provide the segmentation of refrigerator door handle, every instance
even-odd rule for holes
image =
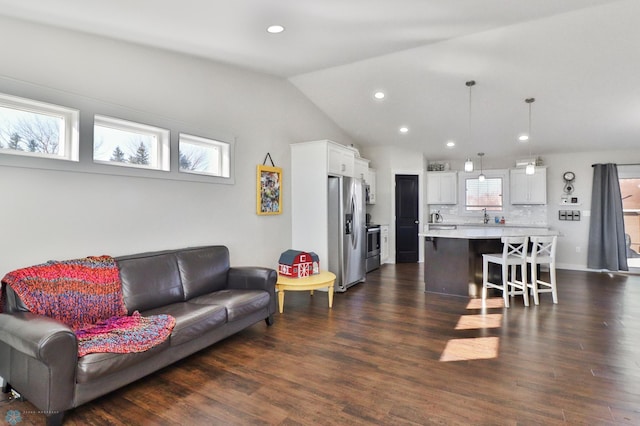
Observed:
[[[358,241],[357,240],[358,236],[358,232],[351,232],[351,240],[352,248],[356,249]],[[355,198],[353,195],[351,198],[351,212],[356,213],[356,205]],[[359,225],[356,220],[356,226],[358,226]],[[352,224],[352,229],[353,227],[353,222]]]

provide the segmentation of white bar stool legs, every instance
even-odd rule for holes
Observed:
[[[501,254],[483,254],[483,281],[482,298],[483,302],[486,300],[488,288],[494,288],[502,291],[505,307],[509,308],[509,296],[522,294],[525,306],[529,306],[529,301],[528,297],[526,257],[528,248],[528,237],[503,237],[501,240],[503,244],[503,250]],[[494,283],[489,281],[489,263],[501,264],[501,283]],[[517,274],[518,266],[520,266],[521,276],[521,280],[517,280]]]
[[[531,282],[526,285],[531,291],[535,305],[539,305],[539,293],[551,292],[554,305],[558,303],[555,259],[556,253],[557,236],[534,237],[531,238],[532,244],[532,249],[531,254],[527,255],[527,263],[531,265]],[[548,264],[550,278],[549,282],[544,281],[539,278],[537,273],[538,265]]]

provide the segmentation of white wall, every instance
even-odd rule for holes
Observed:
[[[285,80],[195,58],[93,36],[36,25],[0,17],[0,39],[8,41],[0,44],[1,77],[16,79],[46,88],[123,106],[153,115],[193,124],[195,128],[208,129],[214,135],[232,135],[236,140],[235,185],[222,185],[0,166],[0,275],[13,269],[48,260],[103,254],[117,255],[203,244],[225,244],[230,247],[232,264],[275,266],[280,253],[290,247],[291,237],[289,199],[289,143],[328,138],[343,143],[351,142],[340,129]],[[284,188],[283,215],[259,216],[255,214],[256,165],[262,164],[267,151],[283,172]]]
[[[364,147],[361,153],[363,157],[371,160],[370,167],[377,169],[376,186],[376,204],[367,206],[367,212],[372,215],[372,222],[384,225],[389,224],[389,263],[395,263],[396,252],[395,211],[395,174],[414,174],[419,176],[419,183],[421,190],[424,186],[424,173],[425,167],[422,153],[395,147]],[[419,214],[420,222],[424,224],[424,211],[423,207],[424,189],[419,195]],[[423,261],[423,245],[419,243],[419,260]]]
[[[289,143],[328,138],[343,143],[352,143],[346,135],[287,81],[195,58],[97,37],[30,24],[0,17],[0,38],[12,42],[0,43],[1,76],[11,78],[189,123],[217,134],[233,135],[236,139],[236,185],[219,185],[17,168],[0,165],[0,274],[15,268],[47,260],[99,254],[117,255],[198,244],[228,244],[231,250],[232,264],[275,265],[279,254],[291,245],[289,198]],[[543,155],[543,160],[548,167],[548,224],[561,232],[558,260],[562,267],[585,269],[592,173],[591,164],[597,162],[640,163],[640,150]],[[368,208],[375,222],[393,224],[392,197],[392,171],[424,170],[422,154],[388,147],[362,147],[361,152],[377,170],[377,204]],[[284,213],[278,216],[256,216],[255,211],[255,166],[262,163],[267,151],[284,171]],[[566,169],[576,172],[575,193],[582,203],[583,220],[579,222],[561,222],[556,219],[563,186],[561,175]],[[485,158],[485,168],[510,168],[515,158]],[[452,169],[461,169],[462,163],[451,162]]]
[[[631,150],[627,151],[605,151],[561,154],[549,155],[544,157],[545,162],[549,167],[547,176],[549,224],[552,228],[559,230],[561,234],[558,241],[557,259],[559,268],[586,270],[590,218],[593,171],[591,165],[597,163],[615,163],[619,164],[640,163],[640,150]],[[581,205],[577,207],[560,205],[560,198],[563,193],[564,182],[561,177],[565,171],[572,171],[577,175],[574,184],[575,190],[572,196],[577,197]],[[581,210],[581,222],[558,221],[558,211],[567,209]]]

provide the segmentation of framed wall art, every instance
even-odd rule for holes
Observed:
[[[262,165],[257,165],[257,215],[274,215],[282,213],[282,169],[278,167]]]

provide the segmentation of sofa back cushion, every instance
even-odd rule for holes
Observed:
[[[179,271],[184,291],[185,300],[218,290],[227,288],[227,277],[230,264],[228,247],[222,246],[208,246],[181,250],[176,253]]]
[[[142,311],[155,308],[185,300],[176,258],[174,251],[145,253],[115,258],[120,270],[120,276],[125,304],[129,313],[138,310]]]

